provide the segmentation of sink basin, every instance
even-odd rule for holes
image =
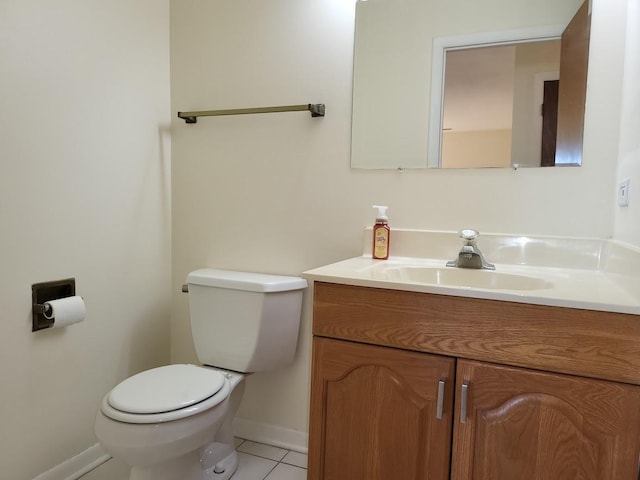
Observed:
[[[387,280],[466,288],[494,289],[507,290],[536,290],[552,288],[552,283],[539,278],[523,275],[509,274],[486,270],[451,268],[417,267],[391,267],[383,270]]]

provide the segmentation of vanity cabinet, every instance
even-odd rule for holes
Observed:
[[[315,282],[314,295],[313,352],[308,480],[445,480],[634,480],[638,478],[640,439],[640,319],[630,315]]]

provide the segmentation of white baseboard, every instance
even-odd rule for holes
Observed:
[[[101,445],[97,443],[79,454],[67,460],[53,468],[37,476],[34,480],[77,480],[83,475],[96,468],[112,457],[103,449]]]
[[[246,419],[236,417],[233,421],[233,431],[235,436],[245,439],[295,451],[306,454],[308,451],[308,433],[289,429],[280,426],[267,424],[259,423]]]

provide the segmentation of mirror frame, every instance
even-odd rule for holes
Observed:
[[[431,73],[431,87],[428,140],[427,163],[427,168],[440,168],[441,161],[442,128],[446,51],[523,43],[553,40],[559,40],[566,26],[562,25],[547,26],[494,32],[487,32],[434,38],[433,43]]]

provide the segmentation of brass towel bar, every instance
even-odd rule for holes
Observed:
[[[206,116],[238,115],[243,114],[249,114],[270,113],[279,112],[302,111],[310,111],[312,117],[323,117],[325,114],[325,104],[303,104],[301,105],[295,105],[268,107],[247,108],[237,109],[216,110],[183,112],[178,112],[177,116],[182,119],[188,124],[197,123],[197,117]]]

